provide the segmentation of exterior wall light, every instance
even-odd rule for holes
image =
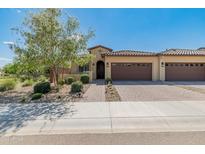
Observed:
[[[106,66],[109,67],[109,63],[107,61]]]
[[[161,62],[161,66],[164,67],[164,62]]]
[[[92,66],[95,66],[95,63],[92,63]]]

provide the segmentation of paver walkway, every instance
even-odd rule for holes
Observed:
[[[82,102],[104,102],[105,100],[105,89],[104,80],[96,80],[92,82],[90,87],[89,88],[83,96],[83,98],[79,101]]]

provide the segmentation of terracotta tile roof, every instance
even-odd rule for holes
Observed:
[[[101,47],[101,48],[108,49],[106,50],[112,51],[113,49],[100,45],[96,45],[96,46],[88,48],[88,50],[90,50]]]
[[[103,55],[112,56],[155,56],[159,55],[170,56],[205,56],[205,47],[203,47],[196,49],[177,49],[171,48],[173,49],[167,49],[166,51],[160,52],[148,52],[144,51],[128,50],[122,50],[114,51],[110,48],[101,45],[97,45],[88,49],[89,51],[93,49],[101,47],[102,48],[106,49],[111,52],[104,53]]]
[[[158,54],[158,55],[162,55],[173,56],[171,55],[176,56],[183,56],[185,55],[190,56],[194,55],[192,56],[205,56],[205,48],[200,48],[195,50],[193,49],[169,49],[165,51]]]
[[[152,56],[156,55],[156,53],[150,52],[141,51],[129,50],[118,50],[120,51],[116,51],[105,53],[105,55],[110,56]]]

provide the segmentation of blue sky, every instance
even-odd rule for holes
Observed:
[[[109,47],[115,50],[127,49],[151,51],[156,52],[162,51],[168,48],[189,48],[193,49],[205,46],[205,9],[65,9],[69,14],[78,18],[80,22],[81,26],[81,31],[86,31],[90,27],[95,30],[95,37],[89,41],[89,47],[99,44]],[[10,62],[14,55],[9,49],[7,45],[3,42],[11,42],[16,40],[16,36],[11,32],[10,28],[20,25],[25,15],[25,9],[0,9],[0,17],[1,21],[0,26],[0,67],[9,62]]]

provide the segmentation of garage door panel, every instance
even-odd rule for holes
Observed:
[[[113,80],[152,80],[152,64],[148,63],[112,63],[111,66],[111,76]]]
[[[170,81],[204,81],[205,79],[205,64],[199,63],[166,63],[165,66],[165,80]]]

